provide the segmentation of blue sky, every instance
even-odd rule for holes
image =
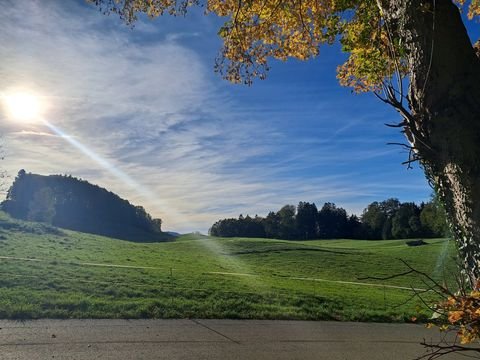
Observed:
[[[108,188],[164,220],[164,229],[184,232],[198,230],[204,232],[217,219],[241,214],[263,215],[288,203],[311,200],[320,206],[325,202],[333,202],[358,215],[369,202],[395,197],[403,201],[425,201],[432,193],[420,168],[408,170],[400,163],[408,158],[404,150],[394,146],[386,146],[386,142],[404,142],[401,133],[382,124],[398,121],[398,115],[371,95],[352,95],[350,89],[340,87],[336,79],[336,67],[345,57],[336,46],[322,48],[318,59],[307,62],[272,62],[272,69],[266,81],[258,81],[251,87],[229,84],[213,72],[214,60],[220,45],[216,32],[221,21],[213,16],[205,17],[195,11],[184,19],[161,18],[155,21],[142,20],[131,30],[114,16],[107,17],[81,1],[13,0],[4,6],[0,16],[0,93],[7,93],[13,89],[27,89],[41,95],[46,104],[45,118],[64,133],[64,138],[42,124],[21,124],[10,121],[1,113],[0,125],[6,157],[2,164],[12,180],[19,169],[42,174],[67,173]],[[69,138],[89,149],[89,155],[72,145]]]

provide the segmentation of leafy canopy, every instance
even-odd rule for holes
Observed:
[[[385,24],[379,6],[380,0],[292,0],[288,1],[276,0],[86,0],[95,4],[106,13],[117,13],[128,25],[136,21],[138,13],[144,13],[153,18],[167,13],[171,15],[185,15],[189,7],[196,6],[204,7],[207,13],[213,13],[227,20],[217,33],[223,40],[223,47],[216,61],[216,70],[233,83],[250,83],[256,78],[264,79],[269,68],[268,59],[273,58],[285,61],[289,58],[307,60],[316,57],[322,44],[330,44],[339,39],[344,51],[350,54],[346,62],[338,67],[338,79],[342,85],[353,87],[356,92],[378,90],[385,79],[396,71],[406,73],[403,63],[403,53],[400,42]],[[480,0],[452,0],[472,19],[480,15]],[[430,7],[426,6],[418,11],[434,11]]]

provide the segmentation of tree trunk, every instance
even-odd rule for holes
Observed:
[[[406,121],[405,134],[420,158],[428,178],[434,185],[444,205],[461,255],[465,266],[465,272],[473,286],[480,278],[480,62],[469,38],[458,8],[449,0],[378,0],[388,26],[394,37],[399,38],[405,46],[410,85],[409,95],[410,119]]]

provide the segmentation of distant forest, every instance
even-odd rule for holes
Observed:
[[[424,238],[443,237],[448,236],[448,229],[445,214],[438,201],[434,198],[429,202],[418,205],[411,202],[402,203],[397,199],[392,198],[381,202],[374,202],[367,206],[360,217],[347,214],[346,210],[331,203],[325,203],[319,211],[314,203],[300,202],[298,206],[286,205],[276,212],[271,212],[265,217],[253,217],[240,215],[238,219],[232,218],[218,221],[209,230],[210,235],[222,237],[248,237],[299,240],[322,239],[398,239],[424,237]]]
[[[24,170],[20,170],[13,184],[8,191],[6,200],[1,203],[1,209],[15,218],[46,223],[62,228],[134,241],[159,241],[168,239],[170,236],[161,231],[162,219],[154,219],[140,206],[135,206],[115,194],[89,182],[66,175],[55,175],[45,176],[28,173]]]

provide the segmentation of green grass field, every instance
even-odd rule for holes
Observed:
[[[408,321],[413,315],[424,321],[430,314],[411,290],[395,287],[426,288],[420,277],[411,275],[387,280],[358,280],[365,277],[384,277],[407,270],[399,258],[440,280],[452,281],[456,268],[453,259],[455,252],[452,242],[445,240],[426,240],[430,244],[419,247],[407,247],[404,241],[376,241],[330,240],[299,242],[274,240],[234,238],[226,239],[187,235],[167,243],[136,243],[62,230],[34,223],[15,221],[0,212],[0,318],[191,318],[317,319],[367,321]],[[433,295],[429,293],[424,297],[430,301]]]

